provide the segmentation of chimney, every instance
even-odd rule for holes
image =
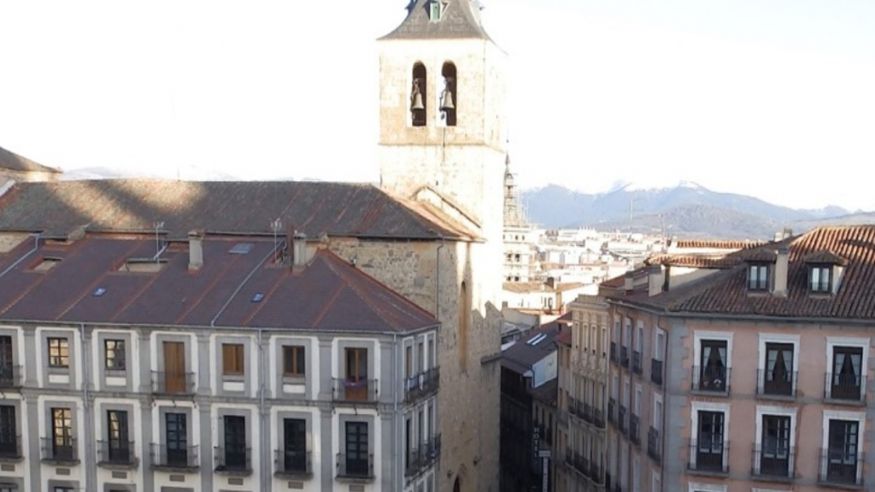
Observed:
[[[189,247],[189,265],[188,267],[190,271],[200,269],[203,265],[203,248],[202,243],[204,235],[202,231],[193,230],[188,233]]]
[[[787,295],[789,261],[789,248],[786,246],[780,246],[776,252],[777,254],[775,265],[773,294],[777,296],[781,296],[783,297]]]
[[[307,252],[306,235],[300,232],[295,231],[292,238],[291,253],[291,264],[293,268],[304,265],[308,261]]]
[[[648,296],[654,296],[662,293],[665,286],[666,274],[661,265],[651,265],[648,270]]]
[[[631,293],[634,289],[634,271],[627,271],[624,276],[624,286],[626,293]]]

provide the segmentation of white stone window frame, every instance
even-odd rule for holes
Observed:
[[[826,369],[825,373],[833,374],[834,354],[834,347],[857,347],[862,348],[861,377],[861,390],[865,395],[867,382],[868,367],[867,363],[869,355],[869,351],[870,339],[863,337],[827,337],[826,342]],[[824,375],[824,389],[828,399],[831,397],[831,386]]]
[[[688,492],[727,492],[727,485],[723,484],[708,484],[692,482],[688,484]]]
[[[762,438],[763,416],[769,415],[776,416],[790,417],[790,454],[788,458],[788,468],[791,472],[795,469],[796,449],[796,438],[797,408],[791,407],[764,405],[758,405],[756,408],[756,420],[754,441],[756,449],[762,450]],[[760,469],[760,461],[754,461],[753,465],[754,473],[759,475]]]
[[[723,437],[724,443],[730,436],[729,432],[730,412],[731,406],[729,403],[696,401],[692,401],[690,414],[691,428],[690,436],[698,441],[698,415],[699,411],[720,412],[724,413],[723,420]],[[697,463],[697,453],[693,452],[692,447],[690,447],[690,456],[689,458],[690,464],[694,470]],[[729,452],[723,452],[723,469],[728,469],[729,461]]]
[[[667,335],[666,331],[656,326],[653,332],[653,344],[651,352],[653,359],[661,361],[664,361],[664,348],[663,344],[659,343],[659,338],[661,334],[664,340]]]
[[[638,320],[636,324],[635,349],[643,357],[644,337],[644,323],[642,320]]]
[[[766,343],[788,343],[793,345],[792,390],[792,395],[796,394],[799,376],[799,355],[800,335],[796,334],[786,334],[762,333],[758,335],[757,384],[757,394],[763,394],[763,390],[765,374]]]
[[[633,323],[631,318],[625,316],[624,320],[622,336],[622,346],[627,347],[631,350],[632,345],[633,327]]]
[[[699,367],[700,372],[702,370],[701,363],[702,342],[712,340],[725,341],[727,346],[726,357],[726,367],[727,371],[726,392],[728,393],[730,389],[731,381],[733,339],[734,333],[732,332],[698,330],[694,332],[693,361],[693,367]]]
[[[658,430],[660,434],[660,439],[662,439],[662,435],[663,431],[662,426],[662,419],[664,418],[665,408],[663,399],[661,394],[654,392],[652,400],[651,425],[654,429]],[[661,413],[663,414],[660,419],[657,418],[657,414],[656,410],[658,406],[657,404],[662,407]]]
[[[860,454],[866,449],[864,444],[866,415],[866,411],[844,411],[824,409],[823,413],[822,428],[821,450],[827,448],[829,444],[829,424],[830,420],[839,420],[856,421],[858,424],[858,433],[857,450],[858,460]],[[826,460],[820,459],[819,468],[821,476],[825,476],[828,464]],[[862,459],[857,467],[857,484],[861,481],[864,466]]]
[[[633,408],[632,413],[639,417],[640,417],[641,413],[641,402],[643,398],[643,387],[641,383],[636,383],[634,390]]]

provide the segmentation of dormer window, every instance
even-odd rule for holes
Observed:
[[[767,263],[750,263],[748,270],[748,289],[752,291],[766,291],[769,289],[770,265]]]
[[[832,265],[820,265],[811,265],[809,269],[809,286],[812,293],[831,293],[831,277]]]
[[[440,21],[443,13],[443,3],[439,0],[432,0],[429,5],[429,17],[432,22],[436,22]]]

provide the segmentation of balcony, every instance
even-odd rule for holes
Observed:
[[[865,405],[866,401],[866,375],[841,374],[825,373],[825,400],[832,403],[842,403],[854,405]]]
[[[611,362],[618,363],[617,345],[616,342],[611,341],[610,346],[610,358]]]
[[[569,398],[569,410],[570,414],[575,416],[579,418],[583,418],[582,407],[580,401],[574,398]]]
[[[435,367],[408,378],[405,381],[405,402],[412,402],[418,399],[433,393],[438,389],[440,376],[439,367]]]
[[[637,351],[632,351],[632,371],[640,375],[642,373],[642,360],[641,353]]]
[[[767,480],[784,481],[788,481],[793,480],[794,476],[793,468],[795,461],[795,451],[787,448],[782,448],[774,446],[764,448],[754,445],[752,453],[752,468],[751,475],[755,478]]]
[[[358,380],[338,378],[333,378],[333,401],[338,402],[352,402],[377,403],[378,392],[376,379],[362,379]]]
[[[74,465],[79,463],[77,444],[76,439],[59,437],[57,438],[41,438],[42,456],[42,461],[48,463],[60,465]]]
[[[625,406],[621,405],[620,404],[618,414],[618,427],[621,433],[625,434],[627,430],[626,422],[626,418],[627,410]]]
[[[274,451],[274,475],[278,477],[287,478],[306,478],[312,476],[312,468],[311,453],[308,451],[303,451],[291,449],[278,449]]]
[[[151,446],[152,465],[153,469],[188,472],[196,470],[199,466],[198,453],[198,446],[176,446],[169,448],[165,445],[153,444]]]
[[[652,358],[651,361],[651,380],[654,384],[661,385],[663,384],[663,361]]]
[[[758,396],[767,397],[776,397],[780,399],[795,399],[796,391],[797,372],[784,372],[778,373],[774,371],[766,371],[761,369],[757,371],[758,382],[757,387],[757,392]]]
[[[365,457],[350,455],[343,453],[337,453],[336,460],[337,478],[344,479],[370,480],[374,478],[374,463],[373,454],[370,454]]]
[[[629,367],[629,361],[630,363],[628,347],[622,346],[620,349],[620,365],[627,368]]]
[[[703,371],[700,366],[693,366],[691,376],[691,391],[715,396],[728,395],[730,388],[730,382],[731,368],[722,368],[719,370]]]
[[[152,371],[152,387],[153,393],[161,395],[194,395],[195,391],[195,376],[193,372],[179,373],[170,373],[166,372]]]
[[[0,461],[20,461],[23,457],[21,443],[21,436],[3,436],[3,440],[0,440]]]
[[[864,460],[863,453],[856,454],[856,456],[847,454],[844,449],[821,449],[821,453],[819,479],[819,484],[830,486],[862,489],[864,484],[862,471]]]
[[[605,422],[604,413],[600,408],[594,408],[593,415],[593,423],[597,428],[604,429],[606,424]]]
[[[712,475],[724,475],[729,473],[728,459],[726,459],[729,455],[729,442],[724,439],[690,439],[688,470],[693,473]]]
[[[639,416],[634,414],[630,414],[629,437],[630,441],[636,444],[640,445],[641,440],[640,437],[640,420]]]
[[[613,424],[617,424],[616,415],[616,401],[614,398],[610,398],[608,402],[608,421]]]
[[[0,367],[0,388],[10,389],[11,388],[17,388],[21,387],[21,366],[15,365],[5,365]]]
[[[231,448],[219,446],[214,448],[215,472],[238,475],[248,475],[252,473],[251,456],[251,448]]]
[[[107,440],[109,441],[97,441],[97,463],[99,466],[128,468],[136,466],[137,462],[135,454],[135,446],[133,441]]]
[[[587,475],[594,484],[598,485],[602,485],[604,482],[604,470],[603,466],[595,461],[590,461],[589,465],[589,469]]]
[[[650,426],[648,434],[648,454],[655,462],[660,463],[661,461],[661,447],[660,436],[659,431]]]

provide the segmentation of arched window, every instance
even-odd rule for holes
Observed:
[[[412,84],[410,98],[410,109],[412,126],[425,126],[427,119],[427,111],[426,107],[427,97],[427,74],[425,66],[421,63],[417,62],[413,67],[412,78]]]
[[[443,88],[440,96],[439,107],[446,126],[456,126],[456,120],[458,100],[457,93],[457,71],[455,66],[452,62],[448,62],[443,65],[442,71],[443,83]]]

